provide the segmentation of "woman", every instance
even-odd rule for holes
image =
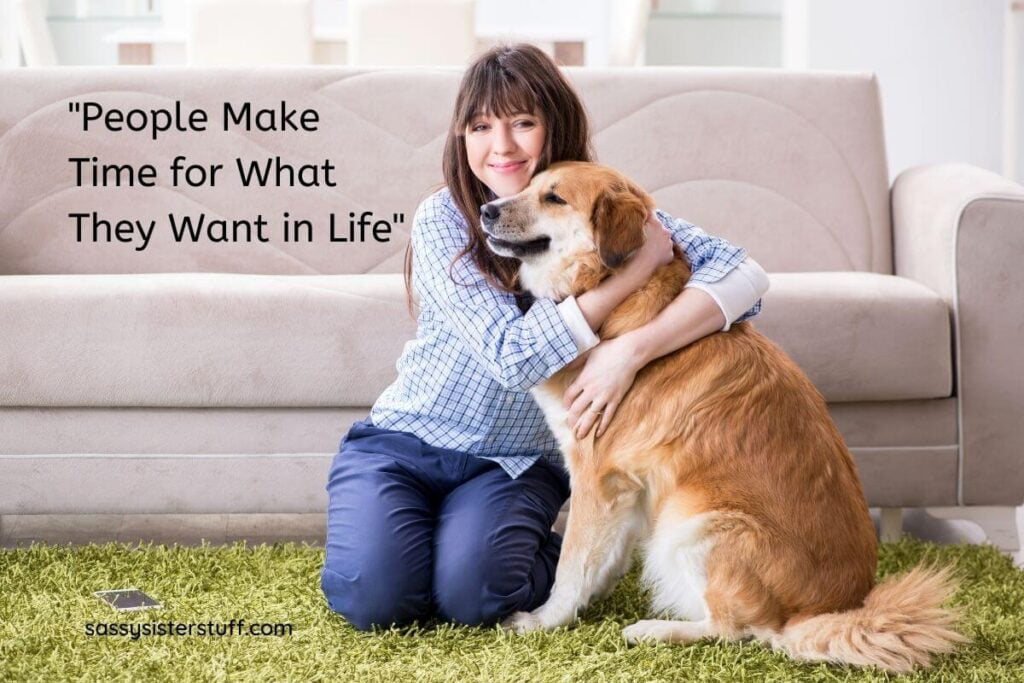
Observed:
[[[468,67],[459,90],[443,157],[446,186],[426,199],[417,210],[406,260],[406,287],[421,298],[417,334],[397,361],[398,379],[381,394],[367,418],[353,425],[343,440],[330,472],[327,548],[321,584],[330,606],[359,629],[408,623],[435,614],[460,624],[494,624],[517,610],[532,610],[545,602],[554,579],[562,537],[550,529],[570,490],[557,445],[528,389],[588,352],[582,372],[565,394],[569,424],[580,437],[606,427],[638,370],[652,360],[757,313],[768,282],[763,270],[740,249],[658,210],[645,227],[646,243],[620,270],[592,290],[561,302],[529,298],[516,288],[517,261],[495,255],[486,248],[479,222],[480,204],[519,193],[535,173],[560,160],[592,160],[587,117],[579,99],[551,59],[532,45],[493,48]],[[673,242],[685,249],[693,272],[686,290],[651,323],[629,334],[600,343],[595,332],[614,308],[672,258]]]

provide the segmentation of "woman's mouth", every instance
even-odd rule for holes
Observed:
[[[522,161],[499,163],[495,164],[493,163],[489,166],[498,173],[515,173],[522,169],[528,161],[523,160]]]

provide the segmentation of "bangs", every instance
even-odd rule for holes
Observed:
[[[459,112],[459,122],[460,132],[466,128],[477,115],[491,115],[506,117],[519,113],[537,114],[538,110],[537,105],[537,96],[527,82],[518,78],[508,70],[499,65],[496,60],[482,65],[481,72],[473,81],[478,85],[469,89]]]

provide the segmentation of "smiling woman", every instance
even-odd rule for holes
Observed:
[[[399,376],[377,399],[368,417],[350,428],[330,471],[327,549],[321,584],[330,606],[361,629],[420,620],[435,610],[445,619],[466,624],[494,624],[518,610],[532,610],[544,602],[553,582],[562,537],[551,528],[570,491],[557,440],[528,390],[588,353],[583,377],[597,376],[574,400],[570,414],[589,411],[580,428],[593,424],[593,415],[614,414],[614,400],[629,388],[642,354],[621,339],[599,344],[595,332],[612,311],[674,256],[672,233],[641,206],[644,242],[631,248],[632,256],[578,298],[527,297],[519,278],[520,263],[566,245],[540,228],[528,234],[502,228],[489,235],[505,203],[553,163],[592,160],[587,115],[578,97],[552,60],[532,45],[494,47],[467,68],[457,97],[442,161],[447,186],[422,202],[415,217],[406,258],[406,282],[410,299],[415,288],[421,310],[416,340],[406,346],[398,362]],[[685,323],[671,316],[656,336],[677,343],[718,329],[728,320],[708,296],[690,289],[682,307]],[[703,277],[715,280],[743,260],[744,252],[690,227],[675,230],[694,263],[703,263]],[[562,196],[549,187],[540,200],[551,211],[570,211]],[[734,320],[757,302],[745,296]]]
[[[509,197],[521,191],[536,172],[544,148],[546,129],[540,117],[534,114],[519,112],[506,116],[491,114],[479,114],[474,117],[465,134],[467,159],[472,172],[500,197]]]

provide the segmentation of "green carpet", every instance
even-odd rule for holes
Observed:
[[[974,642],[953,655],[942,658],[931,672],[903,676],[817,664],[796,664],[756,643],[625,646],[620,628],[645,615],[645,597],[638,588],[636,568],[610,598],[588,609],[580,626],[520,637],[494,629],[466,628],[436,623],[369,634],[358,632],[328,609],[318,586],[323,549],[291,544],[195,548],[113,544],[70,547],[39,545],[0,553],[0,681],[129,680],[224,681],[228,680],[535,681],[621,680],[656,681],[869,681],[902,680],[968,681],[1024,681],[1024,574],[992,547],[938,546],[908,539],[881,549],[880,576],[907,569],[922,559],[956,566],[965,583],[955,602],[965,609],[965,629]],[[291,636],[102,637],[85,635],[86,623],[228,622],[232,619],[293,625]],[[118,614],[91,595],[96,590],[129,586],[141,588],[164,603],[164,610]]]

